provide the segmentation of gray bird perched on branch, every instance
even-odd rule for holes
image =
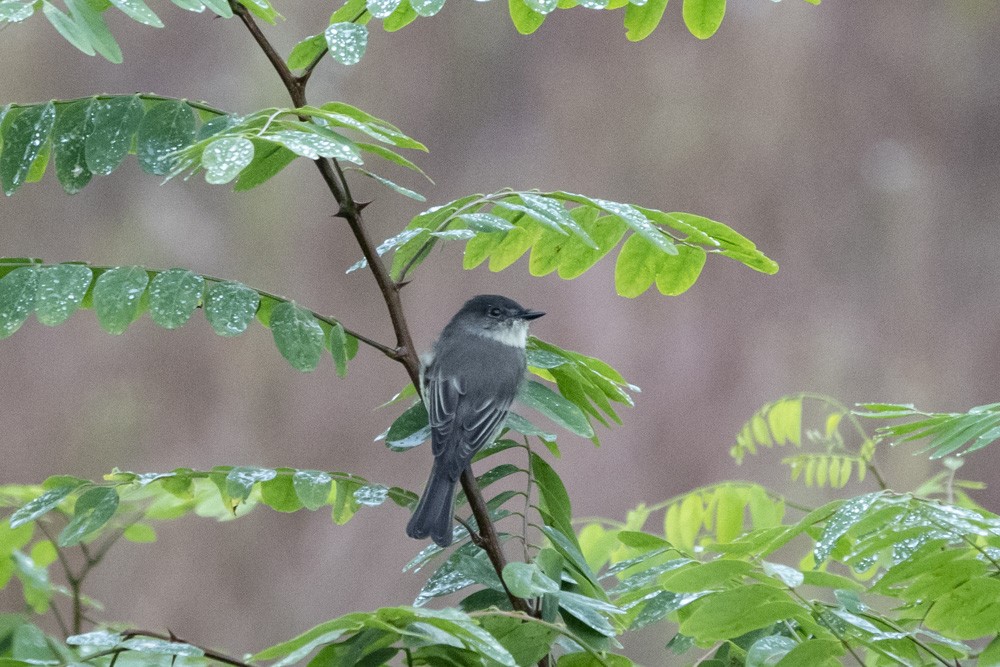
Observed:
[[[476,452],[494,439],[504,425],[510,407],[524,380],[526,368],[526,345],[529,321],[541,317],[544,312],[528,310],[506,297],[494,295],[479,295],[467,301],[444,329],[430,352],[421,358],[421,392],[427,409],[432,438],[433,466],[424,492],[407,526],[407,534],[416,540],[430,536],[441,548],[451,544],[453,505],[456,483]]]

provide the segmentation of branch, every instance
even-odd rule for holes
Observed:
[[[166,634],[136,629],[121,632],[121,636],[125,638],[142,637],[147,637],[172,642],[185,644],[203,651],[205,657],[218,662],[238,667],[252,667],[247,663],[236,659],[209,649],[201,647],[181,639],[172,633]],[[122,649],[113,649],[114,653]]]
[[[336,160],[321,158],[314,161],[339,208],[336,216],[344,218],[351,230],[375,278],[389,314],[396,337],[396,348],[390,356],[403,365],[413,385],[419,389],[419,362],[408,328],[399,293],[401,285],[392,279],[363,223],[361,211],[368,204],[356,202],[351,194],[342,170]],[[234,13],[240,18],[271,63],[296,107],[306,106],[305,86],[315,64],[301,77],[296,77],[259,28],[250,12],[235,0],[229,0]],[[479,527],[479,540],[500,578],[506,563],[496,531],[486,505],[471,469],[467,467],[460,480]],[[532,611],[528,602],[507,592],[513,607],[529,615]]]

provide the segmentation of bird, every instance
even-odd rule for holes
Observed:
[[[432,442],[433,464],[425,489],[406,528],[407,535],[416,539],[430,538],[441,548],[449,546],[453,540],[452,521],[455,487],[463,471],[470,463],[476,452],[495,438],[505,423],[511,404],[525,380],[528,322],[543,316],[544,312],[527,309],[507,297],[496,295],[478,295],[468,300],[446,325],[430,352],[421,357],[420,376],[421,394],[427,410]]]

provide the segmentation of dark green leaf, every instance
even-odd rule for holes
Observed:
[[[233,336],[243,333],[253,319],[260,304],[260,298],[257,292],[240,283],[234,282],[221,282],[211,286],[206,297],[204,309],[206,317],[213,329],[218,335],[227,336]]]
[[[86,162],[85,153],[86,138],[90,132],[90,109],[94,99],[84,99],[58,108],[52,138],[56,153],[55,161],[57,177],[65,191],[70,194],[76,193],[90,182],[92,174]]]
[[[394,421],[386,435],[386,445],[392,449],[398,451],[409,449],[421,444],[427,440],[431,434],[427,413],[423,402],[417,401]]]
[[[81,304],[92,280],[93,273],[89,267],[77,264],[59,264],[37,268],[37,288],[35,309],[36,317],[40,323],[49,326],[54,326],[66,321]]]
[[[252,162],[240,171],[233,189],[238,192],[249,190],[265,182],[277,174],[296,158],[296,154],[283,146],[258,139],[250,139],[254,148]]]
[[[83,493],[76,501],[73,518],[60,533],[58,541],[59,546],[66,547],[75,545],[87,536],[105,525],[113,516],[119,504],[119,497],[116,489],[109,487],[94,487]]]
[[[204,290],[204,279],[188,270],[176,268],[157,274],[149,286],[149,307],[151,319],[157,324],[168,329],[178,328],[187,322],[196,308],[202,301]]]
[[[548,577],[533,563],[511,562],[503,570],[503,580],[512,594],[521,598],[531,598],[538,597],[547,593],[557,593],[560,589],[559,584]]]
[[[36,308],[37,282],[37,269],[33,266],[25,266],[12,270],[0,279],[0,339],[7,338],[17,331],[31,313]]]
[[[125,97],[96,98],[90,106],[90,131],[85,140],[85,155],[88,168],[92,173],[107,175],[114,171],[121,163],[128,152],[144,115],[144,106],[139,96]],[[86,0],[71,0],[78,5],[86,5]]]
[[[328,336],[328,347],[330,350],[334,361],[337,374],[340,377],[346,377],[348,360],[346,333],[343,327],[339,322],[335,322],[331,327]]]
[[[307,372],[315,369],[320,361],[325,345],[325,336],[321,327],[311,312],[302,308],[291,302],[282,302],[275,306],[271,312],[270,325],[275,343],[278,349],[288,362],[299,371]]]
[[[570,536],[574,535],[571,522],[572,514],[569,496],[560,478],[548,463],[536,454],[531,453],[530,458],[531,471],[539,490],[541,510],[546,524],[555,528],[564,534]]]
[[[141,267],[135,266],[114,268],[102,273],[94,284],[93,293],[94,309],[99,323],[104,330],[115,335],[123,334],[127,327],[142,314],[142,296],[146,289],[149,280],[147,272]]]
[[[0,176],[5,194],[9,196],[28,180],[29,173],[46,146],[53,129],[56,113],[54,104],[50,102],[43,105],[37,105],[26,108],[9,123],[5,127],[3,134],[3,151],[0,155]]]
[[[171,172],[176,158],[170,154],[193,143],[195,136],[195,118],[193,109],[181,100],[167,100],[156,104],[148,110],[139,125],[138,130],[136,152],[141,168],[148,173],[156,175],[165,175]],[[140,0],[116,0],[120,3],[142,2]]]

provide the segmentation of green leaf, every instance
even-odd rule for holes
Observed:
[[[286,360],[297,370],[304,372],[315,370],[322,356],[325,345],[325,336],[321,327],[311,312],[298,306],[293,302],[281,302],[271,310],[270,326],[276,346]]]
[[[430,17],[436,15],[443,7],[445,0],[410,0],[410,4],[417,15],[424,17]]]
[[[35,105],[25,109],[5,126],[3,134],[3,151],[0,155],[0,176],[5,194],[9,196],[28,180],[29,173],[46,146],[53,129],[56,113],[54,104],[50,102],[43,105]]]
[[[369,13],[376,18],[383,19],[387,17],[397,9],[401,3],[401,0],[367,0],[366,6]]]
[[[111,4],[137,22],[154,27],[159,28],[163,28],[163,23],[142,0],[110,0]]]
[[[84,30],[71,18],[48,0],[43,0],[42,10],[46,18],[67,41],[86,55],[93,56],[96,52]]]
[[[624,25],[627,39],[631,41],[641,41],[650,35],[659,24],[666,8],[668,0],[649,0],[642,5],[630,3],[626,6],[624,17]]]
[[[40,323],[49,326],[55,326],[67,320],[80,306],[92,280],[93,273],[89,267],[77,264],[59,264],[50,266],[38,267],[37,272],[37,287],[35,309],[36,317]]]
[[[294,473],[292,477],[293,488],[304,506],[310,510],[315,510],[327,503],[332,486],[332,479],[330,475],[322,471],[300,470]]]
[[[37,269],[33,266],[25,266],[13,270],[6,274],[0,281],[0,339],[7,338],[16,332],[35,308],[37,289]]]
[[[615,268],[615,283],[617,294],[629,298],[635,298],[647,290],[655,281],[664,263],[665,255],[657,248],[640,235],[632,235],[624,243],[617,260]]]
[[[30,3],[23,3],[17,0],[3,0],[0,4],[0,22],[16,23],[25,20],[34,14],[34,6]]]
[[[773,666],[798,645],[796,641],[782,635],[773,635],[763,637],[754,642],[747,653],[745,667],[764,667]]]
[[[379,175],[364,169],[357,169],[355,170],[369,177],[383,185],[402,195],[419,202],[426,202],[426,197],[419,193],[404,187],[390,180]]]
[[[177,328],[186,323],[202,300],[204,292],[204,278],[186,269],[175,268],[156,274],[149,287],[149,309],[151,319],[157,324],[167,329]]]
[[[674,296],[681,294],[690,288],[696,281],[699,276],[707,258],[706,252],[700,248],[689,246],[678,246],[678,255],[674,256],[668,255],[664,256],[657,271],[655,280],[658,289],[663,295]]]
[[[307,37],[299,42],[293,48],[286,61],[289,69],[304,69],[322,55],[327,49],[326,37],[322,34]]]
[[[64,190],[70,194],[76,193],[90,182],[92,173],[87,165],[85,154],[86,139],[90,132],[90,109],[93,102],[93,98],[82,100],[58,107],[52,140],[56,151],[55,163],[57,176]]]
[[[330,329],[327,342],[334,361],[337,374],[341,378],[346,377],[348,360],[346,334],[344,328],[339,322],[335,322]]]
[[[156,530],[147,524],[139,523],[134,523],[127,527],[123,533],[123,537],[130,542],[139,543],[151,543],[156,541],[157,537]]]
[[[412,448],[425,442],[431,435],[428,417],[424,404],[418,400],[392,423],[386,435],[386,446],[396,451],[400,451]]]
[[[225,479],[225,490],[228,496],[239,501],[245,501],[250,495],[255,484],[273,479],[277,476],[276,470],[252,466],[238,466],[229,470]]]
[[[156,104],[147,111],[138,128],[136,153],[141,167],[145,172],[156,175],[165,175],[170,173],[176,160],[172,153],[191,144],[195,138],[195,119],[194,110],[185,102],[178,100],[167,100]],[[141,2],[141,0],[118,0],[118,2]]]
[[[252,162],[240,171],[233,189],[238,192],[249,190],[267,181],[281,171],[297,157],[295,153],[280,145],[258,139],[251,139],[254,148]]]
[[[560,277],[566,281],[577,277],[589,269],[619,243],[627,230],[626,224],[619,218],[615,216],[602,216],[592,221],[580,220],[580,224],[588,233],[597,245],[596,250],[581,244],[568,244],[560,253],[558,272]]]
[[[807,665],[819,667],[825,667],[829,665],[838,665],[842,663],[836,659],[845,654],[844,646],[841,641],[830,639],[810,639],[799,644],[791,650],[777,663],[777,667],[798,667],[802,665]],[[985,667],[981,661],[979,667]]]
[[[368,37],[368,30],[366,26],[348,22],[338,22],[328,26],[324,33],[326,43],[332,57],[338,62],[344,65],[353,65],[359,62],[365,53]]]
[[[220,282],[211,286],[206,297],[204,308],[205,315],[216,334],[224,336],[234,336],[243,333],[254,318],[260,303],[260,298],[257,292],[238,282]]]
[[[81,486],[82,482],[78,482],[54,488],[33,499],[21,507],[10,516],[10,528],[15,529],[42,516],[58,506],[68,496]]]
[[[579,407],[540,383],[533,381],[527,381],[523,387],[518,397],[522,403],[538,411],[553,421],[579,436],[589,438],[594,436],[593,429],[586,417]]]
[[[383,20],[383,29],[387,32],[395,32],[410,24],[416,19],[418,15],[411,4],[411,0],[403,0],[395,12],[387,18]]]
[[[539,489],[540,507],[546,524],[551,526],[568,536],[573,536],[571,503],[569,496],[560,478],[551,466],[543,459],[536,454],[530,453],[530,460],[531,472]]]
[[[123,60],[120,48],[108,29],[100,13],[96,10],[85,0],[65,0],[66,5],[79,29],[96,51],[112,63],[120,64]]]
[[[127,327],[140,316],[142,311],[142,296],[146,289],[149,279],[147,272],[142,267],[134,266],[112,268],[100,275],[94,284],[93,293],[94,310],[100,325],[105,331],[115,335],[123,334]]]
[[[536,11],[523,0],[509,0],[508,4],[510,16],[513,23],[518,32],[523,35],[531,34],[537,30],[545,20],[545,15]]]
[[[254,143],[243,137],[222,137],[207,145],[202,153],[201,162],[206,171],[205,180],[211,184],[221,184],[228,183],[253,161],[255,150]]]
[[[703,642],[724,641],[770,625],[778,621],[803,617],[807,614],[802,607],[790,601],[784,591],[760,584],[754,584],[705,596],[700,600],[696,609],[680,623],[680,632]]]
[[[683,18],[686,25],[691,34],[702,40],[710,38],[718,29],[724,17],[726,6],[726,0],[683,0]]]
[[[121,163],[131,147],[133,139],[141,123],[144,113],[143,103],[138,96],[125,97],[97,98],[92,102],[90,109],[90,119],[91,129],[85,140],[85,155],[88,168],[92,173],[106,175],[112,173]],[[86,0],[71,0],[78,4],[86,4]]]
[[[302,124],[299,127],[308,128],[307,131],[297,130],[282,130],[265,135],[268,140],[279,143],[296,154],[314,160],[320,157],[328,157],[360,164],[364,162],[351,142],[341,135],[321,127]]]
[[[60,533],[58,543],[61,547],[74,546],[90,534],[100,529],[112,518],[119,504],[119,497],[116,489],[109,487],[94,487],[83,493],[76,501],[73,518]]]
[[[209,9],[217,15],[223,18],[231,18],[233,14],[230,4],[227,0],[201,0]]]
[[[560,589],[559,584],[548,577],[533,563],[513,562],[506,565],[503,570],[503,580],[512,594],[521,598],[530,598],[539,597],[548,593],[558,593]]]

